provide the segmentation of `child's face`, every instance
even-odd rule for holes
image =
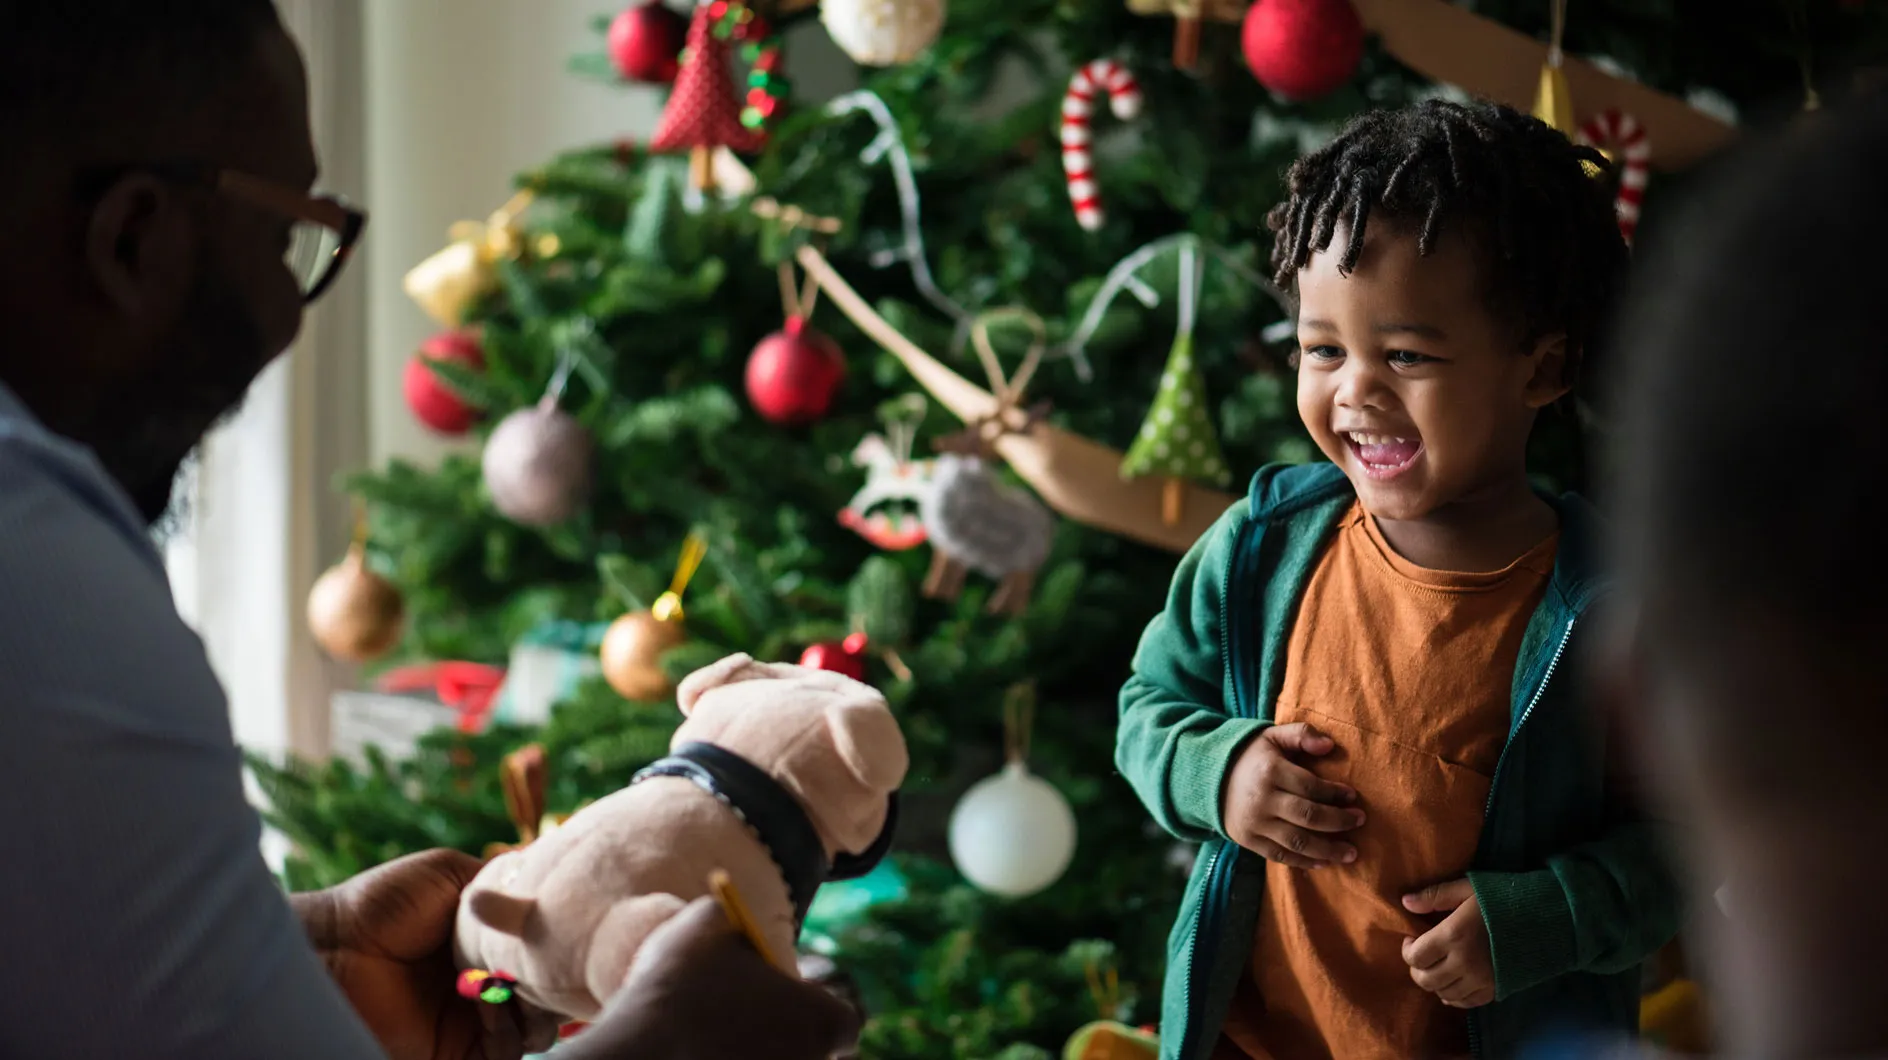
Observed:
[[[1419,256],[1416,235],[1382,221],[1369,226],[1356,268],[1346,277],[1337,268],[1349,234],[1341,224],[1328,250],[1314,255],[1298,275],[1300,360],[1298,390],[1299,414],[1324,454],[1346,472],[1366,510],[1382,520],[1421,520],[1448,506],[1512,487],[1525,477],[1525,445],[1536,411],[1563,395],[1564,340],[1554,336],[1523,350],[1514,328],[1490,310],[1472,243],[1446,232],[1426,257]]]

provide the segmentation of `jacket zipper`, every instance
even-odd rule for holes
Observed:
[[[1484,819],[1492,817],[1494,803],[1508,758],[1507,748],[1512,746],[1544,695],[1566,650],[1578,620],[1577,616],[1568,621],[1554,653],[1551,657],[1540,682],[1517,722],[1498,761],[1496,771],[1485,806]],[[1482,1056],[1480,1037],[1480,1013],[1470,1012],[1469,1035],[1471,1056],[1478,1058]]]
[[[1219,918],[1228,899],[1230,874],[1237,859],[1236,849],[1229,854],[1226,843],[1221,841],[1208,863],[1200,913],[1195,920],[1188,945],[1186,976],[1183,981],[1183,1008],[1187,1017],[1180,1047],[1175,1054],[1182,1060],[1187,1060],[1199,1051],[1200,1014],[1195,1005],[1196,985],[1205,968],[1210,968],[1212,961],[1203,958],[1210,950],[1201,946],[1201,936],[1209,922]],[[1234,619],[1243,615],[1243,607],[1232,605],[1232,590],[1252,548],[1251,537],[1256,531],[1256,523],[1248,522],[1239,535],[1223,581],[1221,600],[1225,602],[1227,618],[1221,625],[1221,657],[1231,669],[1233,692],[1232,716],[1243,716],[1247,696],[1241,693],[1241,670],[1233,664]],[[1209,943],[1218,937],[1215,933],[1206,939]]]

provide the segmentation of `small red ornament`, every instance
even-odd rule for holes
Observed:
[[[405,399],[416,419],[436,432],[447,435],[462,435],[478,420],[480,413],[443,382],[428,365],[429,360],[457,364],[476,370],[484,368],[483,351],[475,338],[465,332],[446,332],[427,339],[406,366],[403,383]]]
[[[610,25],[607,40],[608,53],[617,70],[627,79],[649,83],[666,84],[675,81],[679,67],[679,55],[683,46],[688,23],[681,15],[668,7],[660,0],[649,0],[622,11]]]
[[[866,651],[869,641],[863,632],[854,632],[841,641],[820,643],[808,647],[803,653],[799,665],[838,673],[858,681],[864,681],[866,677]]]
[[[1259,0],[1246,12],[1242,33],[1243,54],[1257,79],[1273,93],[1294,101],[1310,100],[1330,93],[1350,79],[1361,61],[1365,37],[1364,24],[1350,0]]]
[[[825,416],[845,376],[845,360],[835,343],[796,315],[789,317],[783,330],[769,335],[756,346],[746,366],[745,383],[751,403],[766,420],[783,425],[800,425]]]

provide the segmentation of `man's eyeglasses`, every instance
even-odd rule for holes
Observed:
[[[367,214],[335,196],[313,196],[285,185],[238,171],[191,163],[131,164],[101,175],[105,179],[93,185],[101,189],[127,172],[146,172],[176,181],[199,185],[293,221],[285,262],[299,283],[305,304],[314,302],[332,286],[358,243],[366,225]]]

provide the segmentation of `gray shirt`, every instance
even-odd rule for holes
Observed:
[[[260,822],[245,796],[224,698],[201,643],[176,612],[159,555],[129,499],[87,450],[48,433],[4,386],[0,386],[0,956],[7,970],[0,991],[0,1057],[348,1060],[383,1056],[316,958],[259,851]]]

